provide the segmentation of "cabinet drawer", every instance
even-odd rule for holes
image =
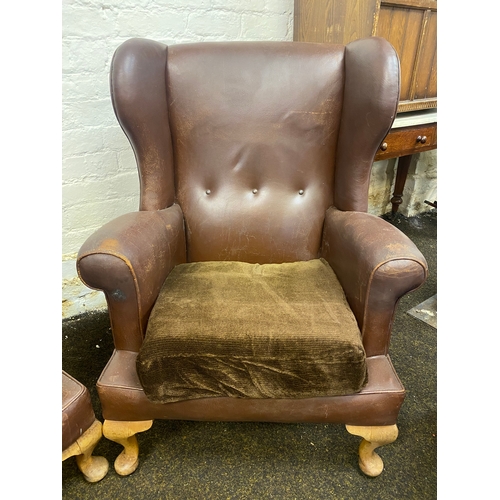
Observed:
[[[408,155],[437,148],[437,123],[429,124],[392,129],[388,134],[380,146],[375,157],[375,161],[402,156]]]

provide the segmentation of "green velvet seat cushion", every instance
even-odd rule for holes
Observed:
[[[360,391],[367,381],[366,362],[359,329],[336,275],[324,259],[300,262],[262,265],[228,261],[187,263],[176,266],[166,280],[150,316],[145,338],[137,360],[137,371],[146,395],[152,402],[165,403],[189,399],[225,396],[243,398],[298,398],[352,394]]]

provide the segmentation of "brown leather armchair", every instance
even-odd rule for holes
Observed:
[[[423,283],[428,270],[424,257],[406,236],[382,219],[367,213],[370,171],[376,151],[395,119],[399,93],[399,59],[386,40],[373,37],[342,45],[289,42],[214,42],[168,46],[144,39],[132,39],[119,46],[112,61],[110,84],[114,111],[135,152],[140,178],[140,210],[116,218],[91,235],[79,251],[77,264],[80,277],[89,287],[103,291],[107,300],[115,349],[97,384],[104,420],[103,435],[125,447],[114,463],[118,474],[129,475],[138,466],[138,443],[135,434],[149,429],[154,419],[342,423],[350,433],[363,437],[359,451],[361,469],[371,477],[380,474],[384,465],[374,449],[397,439],[396,419],[406,393],[387,354],[397,300]]]

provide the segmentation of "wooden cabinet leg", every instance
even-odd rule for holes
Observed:
[[[394,442],[398,436],[398,429],[395,424],[387,426],[358,426],[346,425],[346,428],[349,433],[363,438],[359,448],[359,465],[361,470],[367,475],[373,477],[378,476],[383,470],[384,465],[382,460],[378,454],[374,450],[379,447]]]
[[[62,456],[63,461],[72,456],[76,456],[76,462],[78,467],[88,482],[97,482],[106,476],[109,468],[109,464],[106,458],[98,456],[92,456],[93,451],[102,436],[102,424],[97,419],[93,424],[78,440],[65,450],[63,451]]]
[[[407,155],[399,158],[398,160],[396,176],[394,191],[393,196],[391,199],[392,207],[392,214],[395,215],[398,210],[399,206],[402,202],[402,197],[411,161],[413,155]]]
[[[145,431],[151,428],[153,420],[143,421],[119,421],[105,420],[103,427],[103,433],[106,438],[122,445],[124,449],[116,459],[114,465],[116,472],[120,475],[125,476],[131,474],[136,470],[139,463],[138,455],[139,453],[138,441],[135,435],[136,433]]]

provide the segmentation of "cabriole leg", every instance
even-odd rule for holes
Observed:
[[[76,462],[78,467],[88,482],[97,482],[107,475],[109,464],[105,457],[96,456],[92,456],[93,451],[102,436],[102,424],[97,419],[88,430],[74,443],[63,452],[62,457],[63,461],[72,456],[76,456]]]
[[[349,433],[363,438],[359,448],[359,465],[361,470],[367,475],[372,477],[376,477],[383,471],[384,465],[382,460],[378,454],[374,450],[379,447],[394,442],[398,436],[398,429],[395,424],[388,426],[358,426],[346,425],[346,428]]]
[[[103,433],[106,438],[112,441],[116,442],[125,448],[116,459],[114,465],[116,472],[120,475],[125,476],[130,474],[136,470],[139,462],[138,456],[139,452],[138,442],[135,434],[145,431],[151,428],[153,420],[143,421],[121,421],[105,420],[103,427]]]

